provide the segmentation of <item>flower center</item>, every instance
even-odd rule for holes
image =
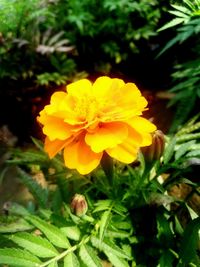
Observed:
[[[90,97],[86,96],[78,99],[77,100],[74,110],[77,115],[79,121],[80,120],[82,122],[86,122],[90,124],[91,123],[96,119],[98,113],[99,107],[99,103],[94,97]]]

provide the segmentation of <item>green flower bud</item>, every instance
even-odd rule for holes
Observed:
[[[146,161],[148,162],[152,162],[156,160],[159,160],[162,155],[164,151],[165,144],[164,135],[162,131],[160,130],[156,130],[152,135],[152,144],[150,146],[142,148],[142,152]]]
[[[71,209],[72,213],[73,213],[77,216],[81,217],[81,216],[85,215],[88,209],[88,206],[86,200],[84,196],[80,194],[75,194],[71,202]]]

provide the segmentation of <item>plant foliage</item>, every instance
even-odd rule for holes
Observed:
[[[145,156],[141,153],[138,158],[140,164],[129,166],[115,162],[114,167],[114,175],[112,185],[108,182],[108,178],[100,168],[90,175],[83,177],[65,168],[59,156],[51,160],[46,157],[40,143],[33,139],[38,149],[30,152],[36,155],[31,157],[29,161],[27,156],[29,152],[21,153],[13,151],[12,158],[9,159],[8,164],[22,170],[16,173],[20,179],[29,189],[33,196],[33,202],[34,208],[13,203],[7,208],[7,215],[1,216],[1,224],[0,231],[2,235],[1,242],[0,264],[6,264],[10,266],[89,266],[102,266],[105,262],[117,267],[140,266],[199,266],[198,246],[200,223],[198,215],[199,211],[197,207],[193,206],[191,201],[193,197],[198,195],[199,182],[194,175],[193,168],[199,168],[200,162],[200,151],[199,136],[200,123],[198,114],[186,124],[174,135],[166,136],[166,147],[162,157],[150,163],[146,161]],[[88,210],[86,214],[79,217],[72,213],[70,202],[73,195],[78,192],[85,195],[88,206]],[[33,169],[38,173],[43,172],[47,184],[45,188],[47,194],[41,193],[41,185],[36,179],[37,187],[29,181],[33,175]],[[172,193],[180,187],[187,186],[189,193],[179,198],[177,194]],[[42,194],[46,196],[45,207],[38,196]]]

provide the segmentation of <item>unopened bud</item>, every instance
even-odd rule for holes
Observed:
[[[164,135],[162,131],[161,130],[157,130],[153,133],[152,138],[152,144],[150,146],[142,148],[142,152],[146,161],[148,162],[152,162],[159,159],[162,155],[164,151],[165,144]]]
[[[71,209],[72,213],[73,213],[77,216],[81,217],[81,216],[85,215],[88,209],[88,206],[86,200],[84,196],[80,194],[75,194],[71,202]]]

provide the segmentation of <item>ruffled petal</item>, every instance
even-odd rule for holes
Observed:
[[[141,95],[141,93],[137,87],[134,83],[126,83],[121,90],[121,96],[119,100],[118,98],[117,104],[122,107],[126,110],[128,109],[131,111],[133,111],[134,110],[136,114],[135,115],[136,115],[139,113],[139,116],[143,110],[144,110],[148,103],[146,99]],[[135,114],[131,114],[133,115]]]
[[[72,135],[71,130],[71,126],[64,122],[63,121],[62,119],[50,116],[46,116],[46,120],[45,120],[43,129],[43,133],[48,136],[51,141],[55,140],[56,139],[64,140],[68,138]]]
[[[134,161],[137,157],[138,150],[143,139],[142,140],[142,136],[133,129],[131,128],[129,128],[129,132],[128,136],[124,141],[122,144],[120,144],[113,148],[106,149],[106,152],[112,157],[124,163],[126,163],[128,164]]]
[[[158,128],[155,125],[148,120],[142,117],[137,117],[139,116],[135,117],[134,117],[127,122],[128,124],[136,130],[141,133],[149,133],[153,132]]]
[[[115,92],[125,84],[123,80],[116,78],[112,79],[106,76],[103,76],[99,78],[94,82],[92,89],[93,93],[97,98],[102,97],[106,97],[104,98],[109,99],[112,94],[113,96]]]
[[[44,145],[44,150],[46,151],[50,158],[53,158],[56,154],[62,150],[66,143],[66,141],[60,140],[56,139],[58,140],[50,141],[48,137],[46,137]]]
[[[85,142],[83,138],[79,139],[81,140],[71,142],[71,143],[64,147],[64,158],[65,164],[68,168],[73,169],[77,169],[78,172],[83,175],[87,174],[94,170],[99,164],[102,157],[103,153],[97,153],[93,152],[90,148]]]
[[[90,146],[92,150],[96,153],[102,152],[103,150],[114,147],[119,144],[123,142],[123,141],[128,135],[128,129],[126,124],[118,122],[114,122],[112,123],[105,123],[100,126],[102,127],[97,127],[93,133],[87,133],[85,137],[85,139],[86,143]]]
[[[137,158],[138,148],[127,143],[124,143],[122,144],[110,149],[107,149],[106,151],[108,154],[110,156],[121,162],[128,164],[132,163]]]
[[[69,95],[74,96],[80,98],[84,96],[91,95],[92,89],[92,83],[87,79],[81,79],[81,80],[74,82],[68,85],[67,86],[66,88]]]

